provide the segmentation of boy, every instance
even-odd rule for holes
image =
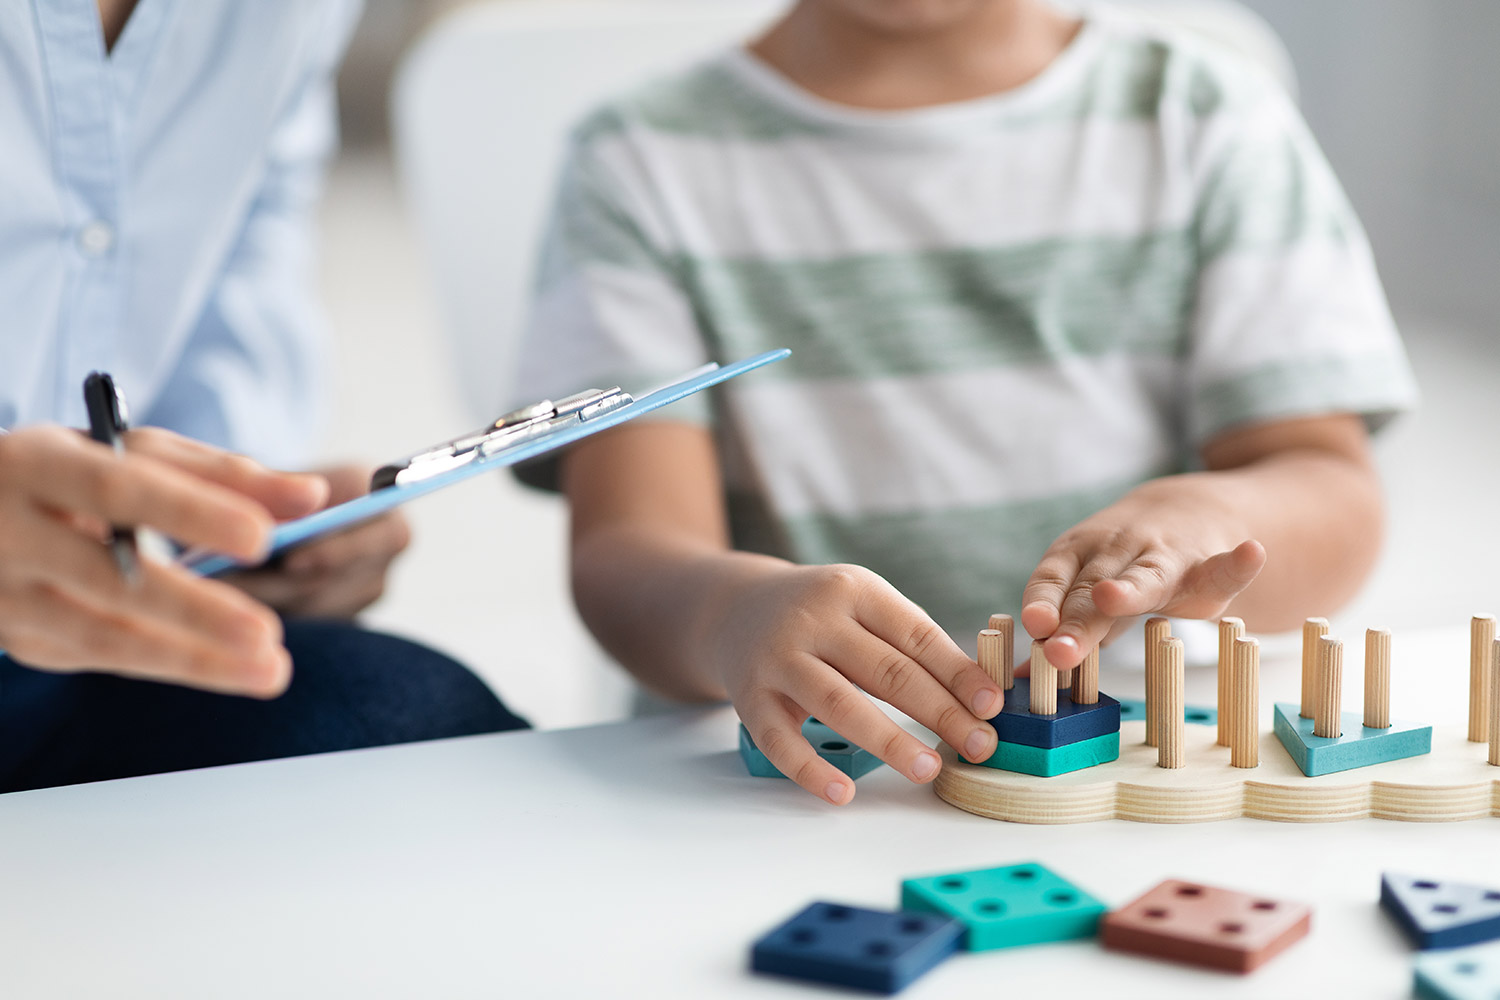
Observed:
[[[917,782],[935,776],[939,758],[873,707],[859,689],[897,705],[974,761],[992,752],[999,692],[947,635],[973,633],[993,607],[1012,608],[1062,670],[1116,628],[1145,613],[1211,618],[1231,608],[1255,629],[1281,629],[1347,599],[1370,569],[1383,517],[1366,431],[1411,402],[1413,385],[1358,223],[1288,100],[1250,69],[1188,42],[1099,15],[1079,21],[1036,0],[801,0],[759,41],[605,107],[579,129],[547,246],[521,382],[531,391],[563,391],[583,379],[630,384],[771,346],[792,346],[793,358],[686,410],[579,445],[551,470],[573,506],[573,583],[580,612],[604,645],[645,683],[677,698],[731,698],[761,750],[804,788],[840,805],[854,787],[799,738],[798,723],[812,713]]]

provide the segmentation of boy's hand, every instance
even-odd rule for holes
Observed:
[[[854,782],[818,756],[801,734],[802,722],[811,714],[917,783],[933,780],[941,766],[937,754],[886,716],[863,691],[896,706],[931,729],[971,761],[985,760],[996,748],[995,730],[983,721],[997,713],[1004,702],[1001,691],[932,620],[879,576],[858,566],[801,566],[776,564],[750,578],[728,604],[727,620],[712,632],[724,685],[757,746],[782,772],[808,791],[837,805],[852,799]]]
[[[1184,475],[1150,482],[1063,534],[1047,551],[1024,589],[1022,625],[1035,638],[1045,639],[1045,656],[1058,669],[1076,668],[1087,650],[1109,637],[1115,624],[1147,613],[1189,618],[1215,618],[1223,613],[1231,601],[1255,579],[1265,563],[1265,549],[1238,526],[1236,517],[1215,501],[1198,476]]]
[[[33,667],[58,671],[97,670],[221,691],[266,696],[281,692],[290,677],[290,661],[281,644],[281,625],[272,611],[220,581],[202,579],[180,568],[142,560],[139,586],[127,586],[104,544],[110,525],[146,525],[178,541],[250,560],[263,557],[275,519],[308,513],[324,501],[324,484],[314,477],[274,473],[249,460],[151,427],[127,432],[123,456],[65,427],[39,426],[0,436],[0,648]]]
[[[383,596],[390,564],[410,543],[410,529],[404,515],[393,510],[364,523],[295,549],[271,566],[229,576],[225,579],[265,604],[290,617],[349,619]],[[328,486],[327,507],[367,494],[371,470],[360,466],[344,466],[320,471]]]

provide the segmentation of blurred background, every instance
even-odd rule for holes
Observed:
[[[1500,309],[1500,116],[1500,67],[1492,48],[1500,33],[1500,4],[1479,0],[1241,0],[1277,33],[1294,61],[1301,107],[1366,226],[1425,395],[1421,412],[1390,427],[1377,442],[1390,496],[1390,532],[1383,561],[1363,595],[1335,618],[1335,630],[1354,635],[1368,626],[1392,627],[1400,664],[1403,631],[1463,623],[1471,613],[1500,611],[1494,512],[1500,499],[1500,470],[1494,434],[1500,422],[1500,348],[1495,335]],[[329,458],[359,457],[376,464],[467,429],[478,421],[462,400],[457,360],[445,332],[432,269],[402,193],[390,139],[390,90],[400,60],[431,25],[460,8],[509,0],[370,0],[340,80],[344,148],[330,175],[323,213],[322,283],[339,359],[334,416],[322,449]],[[630,687],[594,646],[572,611],[566,580],[566,523],[560,503],[496,474],[409,505],[417,542],[398,565],[388,596],[367,615],[370,624],[420,638],[465,660],[537,724],[552,727],[616,719],[630,709]],[[495,114],[524,114],[531,94],[494,95]],[[476,239],[509,231],[516,218],[475,218]],[[741,0],[671,0],[686,8]]]

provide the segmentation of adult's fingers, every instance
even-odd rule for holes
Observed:
[[[807,791],[835,805],[843,805],[852,799],[855,791],[853,781],[818,755],[802,735],[801,726],[809,712],[785,697],[769,696],[737,707],[745,725],[756,745],[778,770]]]
[[[265,508],[252,499],[146,455],[116,454],[109,449],[62,428],[39,428],[32,432],[0,437],[0,469],[6,485],[46,508],[95,516],[111,524],[144,525],[156,528],[182,543],[210,548],[247,560],[261,556],[268,542],[272,521]]]
[[[276,520],[285,520],[304,516],[320,509],[329,499],[330,483],[318,474],[282,472],[268,469],[250,458],[202,443],[159,428],[142,428],[128,432],[124,437],[127,450],[152,457],[253,499],[266,508]]]
[[[409,523],[399,511],[391,511],[361,525],[297,548],[285,556],[283,564],[289,573],[303,575],[336,573],[350,566],[374,563],[388,563],[409,546],[411,538]]]

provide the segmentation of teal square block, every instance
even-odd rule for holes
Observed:
[[[1300,717],[1298,704],[1276,703],[1274,707],[1274,731],[1293,760],[1304,774],[1311,777],[1427,754],[1431,749],[1432,727],[1395,724],[1385,729],[1366,728],[1361,713],[1346,712],[1341,714],[1341,736],[1332,739],[1313,735],[1313,720]]]
[[[938,914],[956,919],[966,926],[964,947],[972,952],[1092,937],[1107,906],[1039,863],[1030,862],[1002,867],[904,880],[901,891],[901,909]]]
[[[1427,1000],[1491,1000],[1500,995],[1500,944],[1489,943],[1481,945],[1420,955],[1415,962],[1413,990],[1415,996]]]
[[[1217,726],[1217,710],[1213,707],[1187,705],[1184,710],[1184,720],[1188,724]],[[1134,721],[1146,721],[1145,701],[1134,699],[1119,699],[1121,718],[1121,722]]]
[[[1117,760],[1120,753],[1120,732],[1112,732],[1090,739],[1051,748],[1004,742],[1000,742],[991,757],[981,762],[982,766],[1045,777],[1054,776]]]
[[[829,727],[810,717],[802,726],[802,735],[812,746],[819,756],[852,779],[856,779],[881,766],[883,762],[870,752],[851,743]],[[739,751],[748,771],[752,776],[779,778],[785,777],[757,747],[742,723],[739,727]]]

